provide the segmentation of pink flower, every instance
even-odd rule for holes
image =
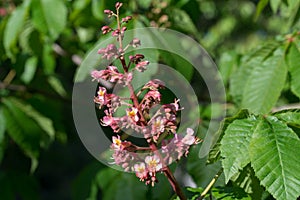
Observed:
[[[132,107],[126,110],[127,116],[131,118],[132,120],[136,122],[139,121],[138,113],[138,109],[134,107]]]
[[[149,81],[147,84],[146,83],[142,89],[143,90],[148,89],[153,90],[157,90],[165,87],[165,83],[158,79],[156,79]]]
[[[119,122],[119,118],[113,117],[106,112],[107,115],[103,117],[103,119],[101,121],[101,125],[104,126],[110,126],[113,130],[113,131],[117,133],[118,132],[120,131]]]
[[[140,178],[141,181],[144,181],[148,176],[148,171],[146,169],[145,163],[141,162],[143,163],[135,164],[134,166],[134,170],[135,172],[137,177]]]
[[[186,133],[187,133],[182,140],[183,143],[187,145],[191,145],[195,143],[196,139],[194,135],[193,137],[194,132],[193,129],[189,128],[188,127]]]
[[[142,61],[137,64],[136,65],[135,69],[141,72],[143,72],[147,69],[146,66],[149,65],[149,61]]]
[[[118,58],[119,56],[118,50],[116,46],[113,44],[108,44],[106,48],[102,48],[98,50],[98,54],[102,54],[102,58],[105,59],[110,60],[112,58]],[[113,34],[115,32],[114,30]]]
[[[162,163],[160,161],[159,157],[156,155],[152,155],[154,156],[148,156],[145,158],[145,162],[147,165],[147,169],[150,171],[148,172],[152,172],[154,173],[158,171],[162,168]]]
[[[117,137],[113,136],[112,139],[112,143],[113,141],[112,145],[113,149],[121,149],[122,142],[119,135]]]
[[[106,90],[107,89],[103,87],[99,87],[99,89],[97,93],[98,94],[97,97],[94,98],[94,102],[100,105],[100,109],[103,105],[106,105],[106,93],[107,95]]]
[[[116,67],[114,66],[109,66],[104,70],[99,70],[101,71],[93,70],[91,73],[92,78],[93,76],[93,80],[97,80],[99,82],[101,79],[112,82],[116,82],[120,80],[120,77],[123,78],[123,75],[119,73]]]

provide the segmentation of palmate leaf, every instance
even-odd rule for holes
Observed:
[[[275,52],[275,55],[274,55],[256,67],[249,76],[249,78],[244,89],[242,100],[242,108],[246,108],[255,113],[266,113],[270,111],[277,101],[284,86],[286,78],[287,72],[287,68],[284,62],[283,55],[279,52]]]
[[[300,98],[300,54],[299,50],[295,44],[293,43],[292,43],[289,48],[286,54],[286,60],[289,68],[289,72],[291,77],[291,90],[294,94]]]
[[[300,172],[299,168],[300,164],[300,158],[299,154],[300,150],[300,141],[297,135],[287,125],[280,121],[275,116],[272,116],[261,119],[255,131],[249,148],[249,152],[251,160],[251,164],[258,178],[263,186],[278,200],[297,199],[300,195]]]
[[[222,165],[224,170],[225,178],[226,183],[235,175],[247,165],[250,161],[250,157],[248,148],[254,131],[257,125],[257,121],[254,117],[252,118],[236,120],[227,127],[225,134],[221,142],[221,155],[224,159],[222,161]]]

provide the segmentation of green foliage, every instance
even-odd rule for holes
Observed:
[[[20,5],[10,17],[6,26],[4,33],[4,39],[3,37],[4,45],[7,54],[10,58],[14,58],[13,54],[16,48],[18,37],[25,23],[26,17],[27,19],[30,4],[30,0],[25,0],[22,5]]]
[[[201,103],[199,107],[202,112],[198,136],[203,139],[211,122],[220,128],[211,136],[216,143],[211,147],[208,157],[199,158],[200,145],[192,148],[186,162],[180,163],[180,169],[186,169],[185,175],[193,178],[196,188],[187,188],[189,199],[197,199],[217,172],[222,167],[224,172],[205,198],[211,196],[216,199],[297,199],[300,195],[299,153],[300,121],[299,101],[300,95],[300,36],[299,32],[300,0],[232,0],[224,1],[210,0],[192,1],[159,0],[133,1],[125,0],[122,12],[134,16],[129,29],[143,28],[154,25],[160,27],[173,29],[189,35],[202,44],[217,63],[226,88],[227,96],[226,108],[227,116],[220,125],[209,121],[208,116],[217,121],[218,115],[214,112],[204,84],[198,84],[201,79],[186,60],[169,52],[153,49],[140,50],[151,63],[164,63],[174,68],[189,81],[195,90]],[[169,183],[162,174],[158,176],[159,182],[155,188],[146,186],[133,175],[113,170],[92,161],[81,143],[74,128],[71,112],[72,87],[74,80],[78,82],[88,79],[91,68],[105,66],[96,51],[112,41],[107,40],[110,36],[100,35],[102,25],[111,23],[103,13],[104,9],[114,9],[115,1],[99,0],[26,0],[22,1],[6,1],[0,5],[0,172],[0,199],[130,199],[169,199],[172,195]],[[140,35],[132,30],[136,37],[140,37],[142,44],[160,43],[171,49],[182,48],[171,38],[167,38],[163,41],[157,41],[154,35]],[[154,65],[149,73],[135,80],[137,84],[160,72]],[[184,50],[190,49],[187,43]],[[72,185],[70,192],[67,185]]]
[[[260,180],[262,185],[277,199],[296,199],[300,194],[300,173],[297,166],[299,166],[300,162],[297,157],[299,157],[297,151],[300,150],[300,141],[297,135],[284,123],[280,121],[275,117],[268,117],[265,119],[260,120],[257,129],[253,134],[253,138],[250,145],[250,151],[251,163],[256,175]]]
[[[249,77],[243,92],[243,97],[241,105],[242,108],[246,108],[255,113],[266,113],[270,111],[276,103],[280,95],[285,83],[287,72],[287,70],[283,60],[283,56],[279,51],[278,55],[275,55],[264,61],[255,67]]]
[[[61,32],[62,32],[66,25],[67,15],[67,10],[66,6],[63,2],[62,0],[32,0],[31,8],[32,14],[32,22],[34,27],[41,32],[49,36],[51,40],[56,40]]]
[[[243,119],[236,119],[227,127],[224,135],[221,141],[221,148],[222,165],[224,170],[226,183],[230,180],[237,181],[236,177],[241,175],[241,171],[250,163],[254,170],[255,174],[260,181],[261,184],[277,199],[295,199],[300,195],[299,190],[300,189],[299,178],[300,174],[296,167],[300,165],[299,160],[298,149],[300,146],[300,141],[298,136],[292,129],[288,127],[288,122],[299,125],[300,122],[297,118],[299,117],[297,112],[286,111],[278,113],[274,116],[260,117],[251,116]]]
[[[299,50],[295,44],[293,42],[289,47],[289,48],[286,54],[287,65],[288,65],[291,78],[291,91],[300,98],[300,84],[299,80],[300,76],[300,54]]]

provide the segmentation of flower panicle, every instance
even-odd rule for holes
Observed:
[[[157,78],[149,81],[141,87],[139,91],[135,92],[132,85],[133,76],[140,74],[133,71],[145,72],[151,63],[145,59],[144,55],[139,53],[129,56],[126,63],[124,56],[127,49],[141,46],[141,41],[137,38],[133,38],[123,49],[123,39],[127,29],[126,25],[132,18],[132,16],[127,16],[119,19],[119,10],[123,4],[119,2],[115,3],[116,12],[109,10],[104,10],[104,12],[109,18],[116,17],[118,26],[116,29],[106,25],[101,28],[103,34],[111,33],[111,36],[116,38],[116,44],[109,44],[105,47],[98,50],[98,54],[100,54],[102,59],[110,61],[108,66],[104,69],[100,70],[92,70],[91,77],[101,85],[104,81],[125,86],[129,89],[130,97],[122,97],[112,93],[107,87],[99,86],[94,97],[94,102],[99,109],[104,110],[104,116],[100,121],[100,125],[110,127],[113,131],[112,143],[110,147],[113,152],[112,157],[114,164],[121,166],[126,171],[133,171],[139,179],[147,184],[153,185],[157,182],[156,173],[164,171],[169,164],[180,159],[188,154],[190,146],[198,143],[200,141],[194,135],[193,129],[187,128],[186,133],[182,134],[177,133],[179,119],[176,115],[183,109],[180,105],[179,99],[175,99],[173,103],[165,104],[161,105],[162,99],[161,90],[165,88],[165,83]],[[140,147],[129,141],[122,139],[121,132],[127,130],[134,131],[147,141],[148,147]],[[123,108],[124,116],[114,116],[117,110]],[[114,66],[112,60],[120,60],[121,66]],[[160,152],[156,151],[158,147],[162,148]]]

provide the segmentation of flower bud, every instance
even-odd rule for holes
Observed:
[[[104,14],[108,14],[108,15],[112,14],[112,11],[110,10],[104,10]]]
[[[137,38],[135,38],[131,41],[130,45],[131,45],[135,48],[141,45],[141,43],[139,39]]]
[[[117,29],[116,30],[112,32],[112,36],[114,37],[118,37],[119,33],[120,35],[120,31],[121,30]]]
[[[120,8],[123,4],[124,3],[117,2],[115,5],[116,9],[120,9]]]
[[[109,33],[112,29],[108,26],[103,26],[101,29],[102,33],[105,34]]]

